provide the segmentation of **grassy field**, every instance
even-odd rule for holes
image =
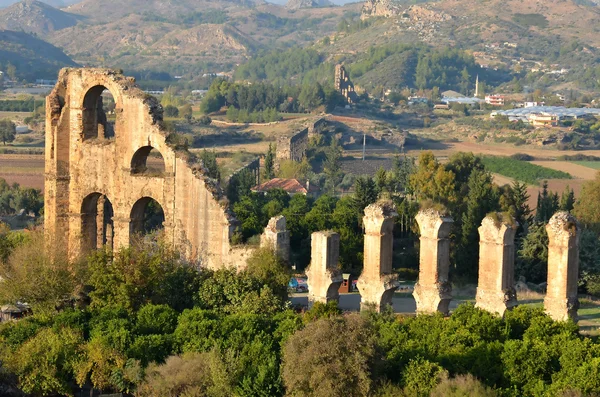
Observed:
[[[499,174],[520,181],[533,185],[539,185],[541,180],[550,179],[572,179],[572,176],[568,173],[540,166],[524,161],[517,160],[507,157],[502,157],[486,156],[482,158],[486,167],[490,172]]]
[[[574,161],[573,163],[578,165],[590,168],[597,170],[600,170],[600,161]]]

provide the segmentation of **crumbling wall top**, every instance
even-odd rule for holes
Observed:
[[[277,216],[270,219],[266,229],[273,232],[284,232],[287,230],[286,225],[286,219],[284,216],[280,215],[281,216]]]
[[[487,215],[483,220],[481,225],[478,229],[481,241],[491,242],[495,242],[499,244],[504,244],[507,242],[513,243],[518,224],[510,215],[499,213],[493,213]]]
[[[567,211],[559,211],[553,215],[546,227],[547,232],[551,239],[568,239],[573,237],[577,237],[579,232],[580,228],[579,224],[576,218]]]
[[[436,239],[443,238],[448,238],[454,221],[452,218],[433,208],[422,210],[417,214],[416,219],[420,229],[420,233],[422,237],[432,238]]]

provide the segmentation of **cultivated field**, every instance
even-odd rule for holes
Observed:
[[[572,163],[586,167],[595,169],[596,170],[600,170],[600,161],[576,161]]]
[[[4,155],[0,155],[0,178],[4,179],[9,183],[17,183],[24,187],[30,187],[43,190],[44,186],[44,156],[28,155]]]
[[[595,176],[598,171],[594,169],[587,166],[582,165],[571,162],[563,161],[532,161],[531,163],[547,168],[568,173],[575,178],[587,180],[591,180],[595,178]]]

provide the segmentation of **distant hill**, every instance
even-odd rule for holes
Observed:
[[[68,5],[71,4],[79,2],[81,0],[45,0],[43,2],[54,7],[63,7]],[[20,2],[22,0],[0,0],[0,8],[8,7],[9,6],[16,3]]]
[[[82,19],[80,24],[49,33],[46,37],[49,42],[64,49],[73,59],[86,64],[131,69],[167,72],[172,75],[193,74],[212,72],[231,72],[236,65],[244,62],[257,51],[309,44],[335,31],[343,14],[349,12],[358,16],[359,4],[342,7],[326,7],[289,10],[284,7],[259,0],[180,0],[176,1],[152,0],[85,0],[64,9]]]
[[[67,66],[76,66],[75,62],[66,55],[63,51],[56,47],[26,33],[4,30],[0,30],[0,63],[3,69],[9,63],[13,64],[17,70],[17,74],[20,79],[35,80],[36,78],[55,79],[60,68]]]
[[[319,7],[324,7],[331,6],[334,4],[328,0],[289,0],[286,4],[286,8],[293,10],[298,9],[304,8]]]
[[[0,29],[22,31],[44,37],[49,33],[76,25],[78,21],[83,17],[73,15],[57,9],[45,3],[34,0],[25,0],[0,10]]]

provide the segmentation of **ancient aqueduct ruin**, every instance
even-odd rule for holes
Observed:
[[[187,152],[175,150],[168,142],[168,134],[162,126],[162,109],[156,99],[147,95],[135,85],[134,80],[110,69],[63,69],[46,105],[45,234],[48,243],[65,248],[73,258],[106,245],[115,249],[128,246],[136,234],[144,229],[145,211],[150,202],[162,207],[165,238],[188,259],[199,260],[209,268],[231,267],[242,268],[253,248],[231,245],[236,222],[217,183],[206,176],[202,165],[193,163]],[[517,304],[514,280],[515,222],[498,214],[484,218],[479,230],[481,251],[476,306],[501,315]],[[358,282],[363,308],[379,310],[390,303],[399,283],[392,270],[393,229],[396,213],[392,203],[380,202],[366,208],[363,220],[365,230],[364,268]],[[559,212],[548,223],[548,281],[545,302],[546,311],[556,320],[577,319],[577,292],[579,241],[579,225],[569,213]],[[414,290],[418,313],[447,312],[452,296],[448,278],[450,242],[448,238],[453,220],[433,210],[419,212],[417,219],[421,233],[419,278]],[[313,233],[311,263],[307,271],[309,287],[309,303],[339,300],[338,289],[343,280],[338,265],[340,237],[336,232],[324,231]],[[289,234],[284,216],[271,219],[261,239],[261,245],[273,248],[284,258],[289,258]],[[112,126],[104,112],[102,92],[109,90],[114,97],[116,121]],[[152,152],[159,152],[162,163],[158,171],[148,172]]]

